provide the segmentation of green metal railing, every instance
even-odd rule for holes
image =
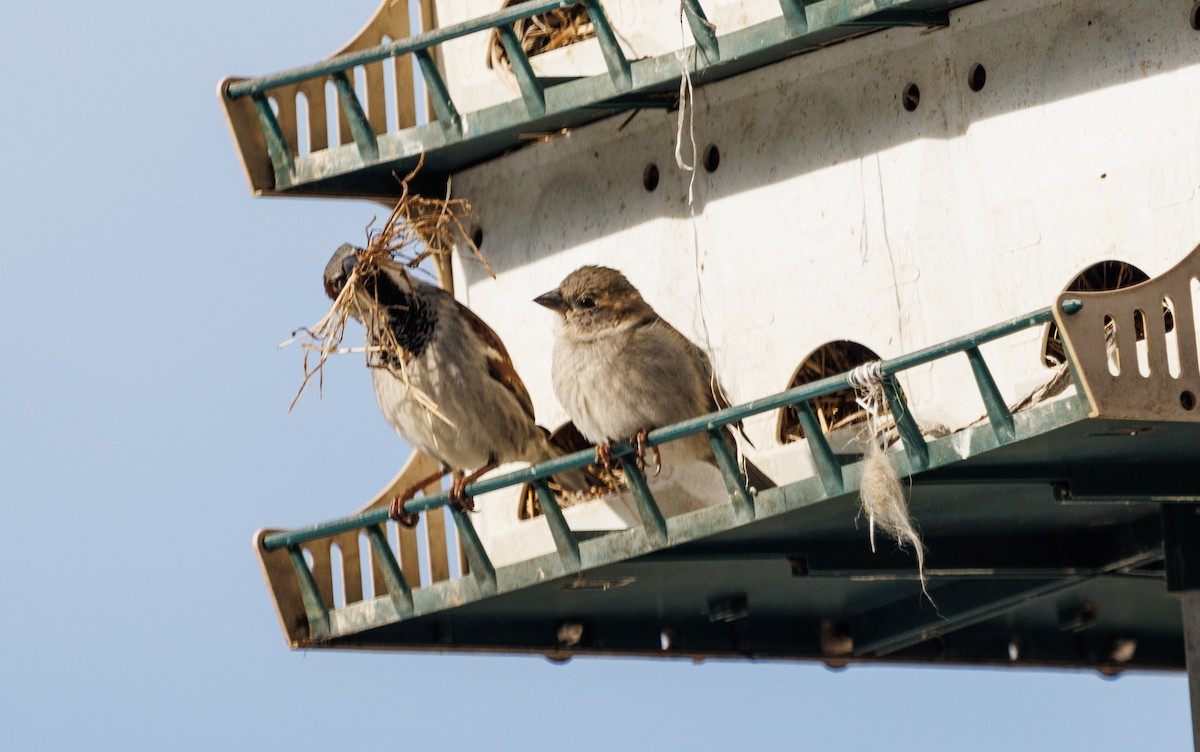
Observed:
[[[787,407],[796,409],[826,497],[844,493],[842,469],[817,421],[808,401],[854,386],[849,372],[832,376],[769,396],[651,431],[645,444],[655,446],[700,433],[707,434],[740,523],[754,519],[755,502],[744,486],[725,427],[756,414]],[[960,353],[967,355],[998,446],[1015,441],[1012,416],[978,348],[983,344],[1052,320],[1053,309],[1048,307],[916,352],[880,362],[878,373],[912,470],[918,472],[929,467],[929,449],[895,377],[900,372]],[[412,614],[412,593],[383,535],[381,525],[389,520],[388,509],[382,508],[307,527],[266,535],[262,545],[269,551],[287,547],[293,561],[315,639],[328,625],[328,617],[299,547],[304,542],[349,531],[365,529],[371,537],[372,550],[381,563],[386,585],[401,614]],[[523,469],[471,483],[465,491],[472,496],[531,482],[536,490],[559,554],[567,565],[580,566],[579,540],[567,524],[547,481],[551,476],[587,466],[595,461],[595,450],[584,450]],[[663,514],[635,460],[635,447],[627,441],[613,445],[612,455],[621,464],[649,541],[657,547],[667,544],[667,528]],[[496,587],[495,570],[466,511],[451,505],[459,538],[474,577],[484,589]],[[437,509],[448,504],[448,494],[444,492],[405,502],[403,511],[410,514]],[[1083,303],[1073,299],[1062,302],[1063,313],[1071,314],[1081,309]]]
[[[512,23],[552,10],[575,5],[571,0],[530,0],[478,18],[423,33],[403,40],[336,56],[321,62],[258,78],[232,82],[225,88],[229,99],[252,97],[275,171],[290,172],[293,167],[290,149],[267,96],[271,89],[315,78],[330,77],[335,84],[342,113],[364,161],[375,161],[379,154],[375,135],[347,74],[355,67],[407,54],[414,55],[439,121],[462,132],[462,118],[430,52],[433,47],[470,34],[494,29],[498,31],[531,116],[545,113],[544,90],[514,32]],[[614,84],[620,90],[628,89],[631,83],[630,66],[619,46],[615,32],[598,0],[583,0]]]
[[[331,79],[336,89],[339,109],[364,165],[381,162],[378,140],[353,85],[354,68],[409,54],[414,57],[444,136],[444,146],[478,137],[512,125],[513,112],[499,118],[483,118],[468,126],[434,60],[434,47],[470,34],[495,30],[511,65],[528,119],[537,119],[570,110],[602,108],[605,102],[613,109],[662,106],[661,92],[675,89],[669,82],[678,78],[679,66],[673,54],[637,62],[639,76],[619,45],[617,33],[599,0],[530,0],[478,18],[426,32],[406,39],[339,55],[324,61],[268,76],[229,82],[223,93],[228,100],[250,97],[275,175],[275,189],[291,187],[296,179],[296,157],[270,101],[271,90],[319,78]],[[732,73],[745,68],[744,59],[759,57],[768,47],[781,56],[797,49],[828,43],[831,30],[906,25],[935,26],[948,24],[948,12],[911,9],[909,0],[822,0],[813,4],[798,0],[777,0],[782,12],[781,18],[721,37],[698,0],[683,0],[681,8],[696,43],[697,54],[688,64],[697,76],[708,77],[723,68]],[[580,4],[586,7],[609,75],[589,78],[590,83],[548,104],[546,82],[538,78],[514,31],[513,23],[548,11]],[[569,87],[571,82],[555,81],[553,85]]]
[[[277,74],[231,83],[228,88],[228,95],[233,98],[260,94],[272,88],[351,69],[357,66],[405,54],[425,51],[436,45],[474,33],[513,23],[554,9],[569,7],[575,3],[568,0],[529,0],[494,13],[464,22],[443,27],[405,39],[376,47],[343,54],[324,61]]]

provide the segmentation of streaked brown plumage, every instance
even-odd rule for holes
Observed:
[[[359,267],[360,250],[346,243],[336,251],[325,269],[324,280],[327,294],[337,296],[355,270],[362,276],[349,311],[365,326],[367,343],[376,346],[395,338],[408,384],[397,375],[401,364],[389,362],[392,352],[372,353],[370,360],[375,390],[382,413],[398,434],[416,449],[440,462],[446,471],[474,471],[454,481],[450,496],[468,508],[472,506],[463,493],[465,485],[499,464],[516,461],[539,462],[559,455],[535,421],[532,401],[498,335],[474,313],[442,289],[414,278],[402,265],[389,261]],[[581,472],[557,479],[571,490],[586,491],[588,486]],[[416,399],[410,386],[431,397],[445,421]],[[433,478],[409,490],[410,496]],[[394,517],[400,504],[393,504]]]

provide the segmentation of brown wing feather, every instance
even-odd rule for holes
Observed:
[[[732,406],[722,385],[715,375],[711,361],[707,354],[697,345],[676,330],[671,329],[688,344],[689,351],[708,381],[709,390],[708,399],[708,408],[710,412],[727,408]],[[744,430],[742,421],[737,421],[731,425],[751,447],[755,446]]]
[[[481,319],[466,306],[455,300],[456,305],[463,319],[478,338],[484,344],[489,374],[513,395],[530,418],[534,419],[534,408],[527,390],[516,371],[511,359],[498,335]]]

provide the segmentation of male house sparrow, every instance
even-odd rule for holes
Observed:
[[[333,254],[324,272],[325,291],[335,300],[354,273],[359,276],[348,312],[364,326],[368,346],[386,348],[369,355],[375,391],[382,413],[398,434],[416,449],[442,463],[442,472],[419,482],[392,501],[391,516],[414,525],[415,519],[402,515],[403,503],[425,486],[449,472],[475,470],[467,476],[454,478],[449,498],[468,510],[475,506],[464,494],[465,486],[500,464],[519,460],[534,463],[560,456],[536,422],[531,399],[498,335],[476,315],[443,289],[414,278],[401,264],[388,260],[359,264],[360,249],[345,243]],[[556,478],[563,486],[575,491],[586,491],[589,487],[582,471]],[[413,389],[422,391],[439,408],[440,417],[419,401]]]
[[[569,274],[558,287],[534,300],[561,315],[552,357],[552,378],[555,394],[581,433],[600,448],[598,457],[603,458],[605,446],[616,440],[631,439],[640,444],[647,431],[708,413],[728,405],[714,374],[710,359],[701,349],[659,316],[621,272],[601,266],[584,266]],[[707,434],[700,433],[663,445],[661,455],[669,461],[700,460],[715,462]],[[761,490],[775,485],[757,468],[747,462],[746,471],[750,485]]]

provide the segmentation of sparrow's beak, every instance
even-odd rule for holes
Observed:
[[[557,289],[546,293],[534,299],[534,302],[552,310],[561,313],[565,311],[568,307],[566,300],[562,297]]]

